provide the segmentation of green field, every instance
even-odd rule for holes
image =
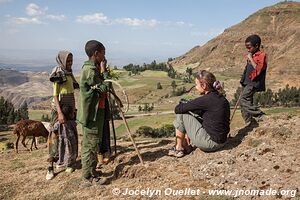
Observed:
[[[50,115],[51,111],[49,110],[35,110],[29,109],[29,119],[36,120],[41,120],[42,115],[47,115],[47,113],[50,119]]]
[[[133,134],[139,127],[144,126],[149,126],[153,128],[158,128],[164,125],[168,124],[172,124],[173,121],[175,116],[174,114],[165,114],[167,115],[163,115],[147,116],[131,118],[127,119],[128,124],[131,131]],[[118,138],[123,136],[127,134],[127,131],[123,121],[122,120],[118,120],[117,122],[116,120],[116,134]]]
[[[141,76],[146,77],[161,78],[168,78],[167,72],[161,71],[157,71],[147,70],[143,72],[142,71]]]

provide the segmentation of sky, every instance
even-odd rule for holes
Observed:
[[[0,0],[0,63],[23,63],[41,62],[55,64],[55,56],[59,50],[68,50],[74,53],[74,63],[79,66],[85,58],[84,45],[88,40],[95,39],[103,43],[106,48],[106,56],[109,63],[118,66],[130,63],[148,63],[153,60],[162,61],[182,55],[195,46],[204,44],[208,41],[221,33],[227,28],[240,22],[256,11],[279,2],[278,0],[238,0],[71,0],[50,0],[46,1],[38,0]]]

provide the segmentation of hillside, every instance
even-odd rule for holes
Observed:
[[[17,109],[19,107],[26,101],[29,106],[30,107],[34,105],[39,102],[47,100],[51,97],[51,84],[49,80],[48,82],[49,77],[48,73],[44,72],[21,72],[13,70],[0,69],[0,76],[1,74],[0,83],[0,96],[2,96],[6,99],[12,102]]]
[[[242,195],[237,199],[264,199],[269,200],[277,198],[288,199],[299,199],[300,179],[300,162],[299,158],[300,132],[300,116],[280,113],[268,117],[256,127],[248,128],[240,127],[232,130],[227,145],[220,151],[212,153],[205,153],[197,149],[190,154],[180,159],[165,155],[174,142],[174,138],[153,139],[145,138],[137,138],[137,143],[145,162],[145,166],[141,165],[130,142],[118,141],[118,154],[112,163],[102,166],[102,170],[104,176],[109,178],[109,184],[102,186],[93,186],[89,188],[83,188],[81,184],[81,172],[80,159],[76,171],[71,174],[67,174],[63,171],[56,170],[57,174],[53,180],[45,181],[47,150],[44,143],[39,145],[39,149],[32,152],[24,151],[24,147],[20,147],[20,153],[16,154],[11,150],[5,151],[0,154],[1,163],[0,168],[0,199],[112,199],[149,199],[149,196],[112,195],[112,189],[125,191],[126,187],[131,190],[142,189],[161,190],[163,194],[156,199],[196,199],[225,200],[234,199],[233,196],[216,196],[208,195],[209,190],[224,189],[236,190],[240,189],[253,190],[267,190],[271,188],[278,191],[283,190],[290,190],[285,195],[267,196],[255,196],[251,197]],[[200,189],[200,196],[166,196],[163,192],[168,188],[175,190],[190,188],[194,190]],[[10,132],[0,134],[1,141],[10,136]]]
[[[1,87],[6,86],[16,86],[22,84],[26,82],[28,82],[28,76],[24,73],[14,70],[10,70],[0,69],[0,85]]]
[[[268,62],[267,85],[273,89],[277,89],[287,84],[294,86],[300,86],[299,78],[300,72],[300,14],[300,2],[283,2],[272,6],[262,9],[251,15],[243,21],[227,29],[221,34],[208,42],[202,46],[196,46],[184,55],[178,57],[171,63],[173,67],[180,71],[184,70],[188,67],[192,67],[195,71],[199,69],[207,69],[214,72],[237,79],[243,71],[245,64],[244,56],[247,52],[245,48],[244,42],[247,36],[254,33],[260,35],[262,39],[263,49],[268,53]]]

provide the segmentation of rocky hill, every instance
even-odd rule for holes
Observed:
[[[28,82],[28,76],[24,73],[14,70],[12,70],[0,69],[0,85],[1,87],[6,86],[16,86],[22,84],[26,82]]]
[[[245,65],[245,60],[244,56],[247,52],[246,51],[244,42],[247,36],[254,33],[260,35],[262,39],[263,49],[268,55],[268,72],[267,77],[269,85],[273,88],[278,88],[288,84],[295,86],[300,86],[299,78],[300,72],[300,15],[300,2],[284,2],[262,9],[251,15],[243,21],[227,29],[221,34],[204,45],[195,47],[185,54],[176,58],[175,60],[171,62],[172,66],[178,70],[184,70],[188,67],[192,67],[195,71],[199,69],[205,69],[225,75],[234,77],[238,77],[242,72]]]
[[[31,106],[39,102],[45,101],[51,97],[51,84],[48,80],[48,76],[49,76],[47,72],[20,72],[13,70],[0,69],[0,96],[2,96],[6,99],[12,102],[17,109],[19,107],[26,101],[29,106]]]

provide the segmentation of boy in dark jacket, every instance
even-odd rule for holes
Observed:
[[[265,91],[265,80],[266,76],[267,64],[266,53],[260,50],[261,38],[257,35],[250,35],[245,41],[245,45],[248,51],[248,53],[246,57],[247,61],[247,65],[246,66],[240,82],[243,87],[240,103],[241,107],[242,116],[244,120],[247,125],[254,121],[253,117],[261,118],[265,113],[261,111],[258,107],[253,105],[253,97],[256,92]]]

